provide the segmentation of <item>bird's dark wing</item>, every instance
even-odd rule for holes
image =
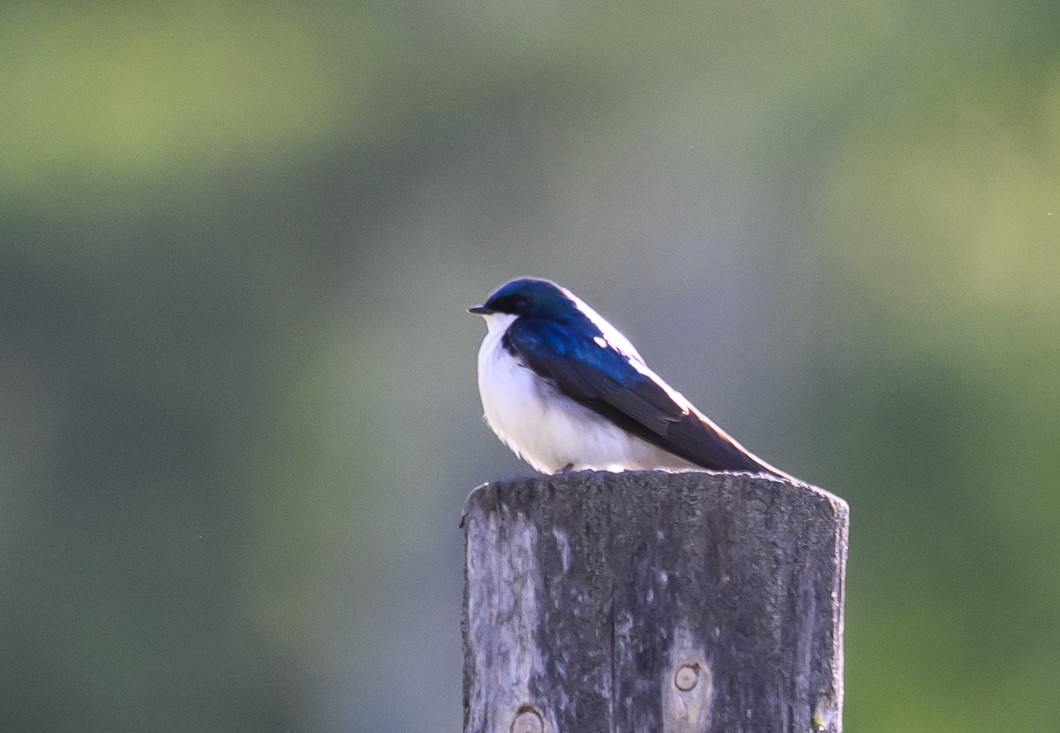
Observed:
[[[549,381],[561,393],[646,441],[685,460],[708,469],[778,473],[741,448],[718,427],[675,401],[667,389],[632,365],[628,357],[606,342],[601,335],[578,333],[558,323],[542,319],[520,318],[510,326],[503,340],[504,347],[522,359],[526,366]]]

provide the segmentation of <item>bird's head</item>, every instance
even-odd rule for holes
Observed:
[[[643,360],[628,339],[571,291],[547,279],[528,277],[519,277],[506,282],[494,290],[483,304],[468,308],[469,313],[481,315],[485,318],[489,334],[503,333],[518,318],[542,319],[560,325],[569,333],[601,347],[606,345],[643,364]]]
[[[467,312],[488,317],[501,314],[516,317],[541,318],[562,321],[579,314],[578,304],[574,296],[567,290],[549,280],[527,277],[519,277],[506,282],[493,291],[483,304],[472,306]]]

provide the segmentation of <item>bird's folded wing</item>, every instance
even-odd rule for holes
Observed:
[[[668,389],[629,362],[629,358],[604,340],[576,336],[560,325],[543,320],[521,318],[511,325],[503,342],[533,371],[550,381],[558,392],[606,418],[638,437],[688,461],[712,470],[738,470],[759,471],[768,469],[738,445],[720,429],[689,406],[679,404]]]

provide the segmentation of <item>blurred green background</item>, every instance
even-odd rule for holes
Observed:
[[[460,724],[461,502],[482,481],[528,471],[482,425],[473,367],[484,324],[462,312],[507,277],[530,273],[562,281],[627,333],[656,370],[763,458],[849,499],[853,515],[847,613],[847,731],[1058,731],[1060,723],[1060,159],[1060,4],[1028,0],[927,3],[904,0],[799,3],[479,2],[213,3],[7,2],[0,6],[0,415],[0,731],[456,731]]]

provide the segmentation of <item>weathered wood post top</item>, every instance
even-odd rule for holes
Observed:
[[[466,540],[466,578],[464,602],[464,733],[788,733],[815,732],[841,733],[843,599],[849,516],[846,502],[820,489],[760,475],[639,471],[619,473],[585,472],[491,483],[474,490],[466,504],[462,523]]]

